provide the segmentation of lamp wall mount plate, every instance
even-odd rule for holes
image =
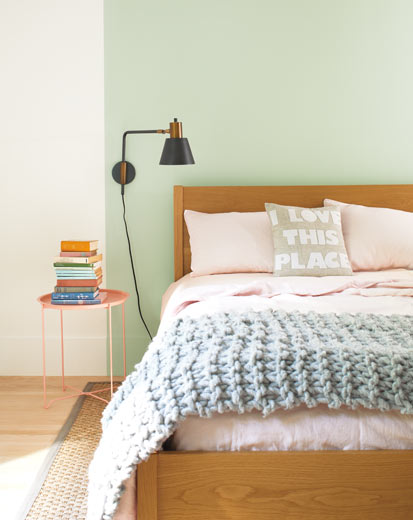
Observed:
[[[126,161],[116,163],[113,167],[112,172],[112,176],[114,180],[118,183],[123,185],[128,184],[133,181],[136,175],[135,167],[131,163]]]

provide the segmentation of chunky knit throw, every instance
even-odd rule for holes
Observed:
[[[116,393],[103,414],[103,434],[90,468],[88,520],[112,519],[122,491],[122,482],[130,476],[137,464],[159,449],[185,417],[192,414],[207,417],[216,412],[236,411],[242,413],[256,409],[267,415],[279,408],[288,409],[305,403],[309,408],[323,402],[336,409],[342,405],[383,410],[399,410],[403,413],[413,413],[413,316],[326,314],[272,311],[237,313],[219,313],[195,319],[187,318],[177,319],[162,337],[156,337],[142,360]]]

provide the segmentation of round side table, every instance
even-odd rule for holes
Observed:
[[[46,409],[50,407],[53,402],[83,395],[87,395],[101,400],[106,402],[109,402],[96,394],[109,389],[109,387],[101,390],[86,392],[65,384],[64,379],[64,350],[63,327],[63,311],[91,311],[101,309],[107,309],[109,328],[110,362],[110,383],[111,397],[113,393],[112,330],[111,308],[118,305],[122,305],[123,348],[123,359],[124,379],[126,376],[126,357],[125,334],[125,313],[124,304],[130,294],[119,290],[104,289],[100,289],[100,294],[101,304],[76,304],[78,305],[54,304],[51,303],[51,292],[36,299],[41,305],[42,333],[43,371],[43,405]],[[70,389],[76,391],[76,393],[66,396],[53,399],[47,403],[46,374],[45,324],[45,309],[60,310],[61,340],[62,383],[62,390]]]

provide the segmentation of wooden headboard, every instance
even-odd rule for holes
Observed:
[[[345,202],[370,206],[386,207],[413,212],[413,184],[407,185],[359,185],[337,186],[230,186],[196,187],[174,186],[174,245],[175,281],[190,272],[191,258],[189,239],[183,215],[185,209],[209,213],[229,212],[233,211],[242,212],[264,211],[264,203],[268,202],[305,207],[323,207],[323,199],[328,198]]]

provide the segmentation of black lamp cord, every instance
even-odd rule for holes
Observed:
[[[134,265],[132,253],[126,218],[126,212],[124,196],[124,189],[123,191],[124,186],[122,184],[121,197],[122,195],[123,213],[123,218],[125,226],[126,235],[128,243],[128,246],[134,282],[136,292],[137,300],[139,314],[142,321],[151,340],[153,339],[148,327],[144,319],[141,308],[140,303],[140,298],[137,283]]]

